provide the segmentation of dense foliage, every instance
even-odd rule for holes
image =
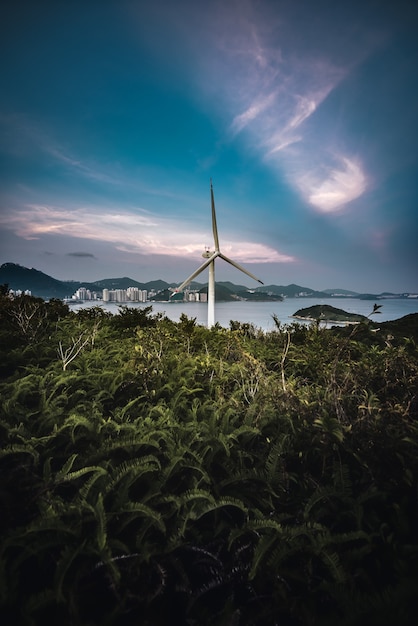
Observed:
[[[123,306],[114,317],[98,307],[74,313],[59,301],[46,302],[25,296],[13,299],[0,294],[1,361],[0,470],[0,618],[4,624],[35,625],[55,622],[64,626],[181,625],[251,626],[404,625],[413,623],[418,607],[418,515],[417,492],[418,462],[418,358],[411,328],[417,329],[417,317],[408,319],[408,336],[399,322],[391,334],[366,324],[341,330],[295,324],[265,334],[248,324],[231,322],[229,329],[201,327],[184,315],[177,324],[152,312],[152,308],[132,309]]]

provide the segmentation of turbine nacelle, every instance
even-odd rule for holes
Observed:
[[[207,259],[210,258],[213,254],[208,247],[206,247],[204,252],[202,253],[202,257]]]

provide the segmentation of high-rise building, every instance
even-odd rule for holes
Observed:
[[[127,295],[126,290],[122,289],[116,289],[115,291],[116,301],[119,302],[126,302],[127,300]]]
[[[76,298],[80,300],[92,300],[92,296],[91,291],[84,287],[80,287],[75,293]]]
[[[139,289],[136,287],[128,287],[126,291],[128,301],[139,301]]]

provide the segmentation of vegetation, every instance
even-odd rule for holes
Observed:
[[[300,626],[413,624],[417,610],[418,562],[418,362],[416,345],[418,316],[409,316],[406,335],[401,322],[378,330],[371,323],[328,331],[319,324],[283,326],[265,334],[251,325],[232,321],[229,328],[206,329],[184,315],[177,324],[147,308],[122,308],[113,316],[97,306],[74,313],[59,301],[48,302],[24,296],[13,299],[0,292],[1,361],[0,468],[0,618],[4,624],[35,625],[51,622],[69,626],[181,625]]]
[[[364,315],[350,313],[341,309],[328,305],[322,304],[300,309],[294,313],[293,317],[311,320],[320,320],[326,322],[344,322],[357,323],[366,321],[368,319]]]

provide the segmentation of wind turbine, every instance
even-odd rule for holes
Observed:
[[[215,323],[215,259],[219,257],[228,263],[258,282],[264,284],[263,282],[236,262],[224,255],[220,250],[217,226],[212,180],[210,181],[211,197],[212,219],[212,225],[215,249],[213,253],[208,249],[201,255],[207,260],[176,289],[174,293],[180,292],[195,278],[208,267],[209,269],[208,292],[208,312],[207,325],[210,329]]]

